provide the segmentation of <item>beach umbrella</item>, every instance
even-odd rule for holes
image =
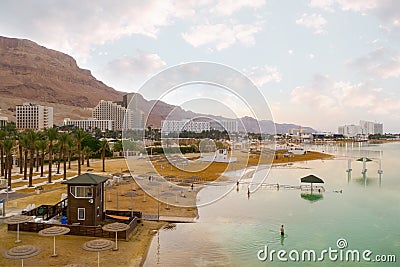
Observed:
[[[118,250],[117,243],[118,232],[123,231],[125,231],[129,229],[129,225],[128,225],[124,223],[114,222],[116,223],[112,223],[104,225],[102,228],[104,231],[115,232],[115,243],[116,245],[114,250]]]
[[[324,181],[320,178],[314,175],[309,175],[307,176],[306,176],[302,178],[301,177],[301,182],[304,183],[310,183],[311,185],[311,193],[313,189],[313,183],[324,183]]]
[[[4,258],[13,259],[21,259],[22,261],[22,267],[24,266],[23,261],[24,259],[32,257],[37,255],[41,252],[41,248],[37,246],[29,245],[21,245],[23,246],[14,247],[8,250],[3,252],[3,256]]]
[[[95,252],[99,253],[98,254],[98,267],[100,266],[100,251],[103,251],[111,249],[113,246],[114,248],[114,242],[109,240],[101,239],[95,239],[97,240],[92,240],[87,242],[83,244],[82,248],[85,250]]]
[[[315,202],[319,200],[323,199],[323,195],[321,194],[306,194],[302,193],[301,195],[301,199],[302,198],[311,202]]]
[[[44,236],[53,236],[53,253],[52,257],[56,257],[57,256],[56,251],[56,241],[55,237],[57,236],[66,234],[70,232],[70,229],[66,227],[57,226],[53,226],[42,230],[38,232],[39,235]]]
[[[19,238],[19,225],[20,223],[24,223],[28,222],[33,221],[33,218],[31,216],[21,215],[14,215],[14,216],[7,218],[4,221],[4,223],[12,225],[13,224],[17,224],[17,240],[14,242],[18,243],[22,241]]]

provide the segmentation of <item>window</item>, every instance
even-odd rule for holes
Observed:
[[[85,208],[78,208],[78,220],[85,220]]]
[[[76,198],[92,198],[93,196],[93,188],[89,186],[71,186],[70,189],[70,193]]]

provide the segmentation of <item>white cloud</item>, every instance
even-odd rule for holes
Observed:
[[[310,14],[304,13],[301,18],[300,18],[296,20],[296,24],[305,26],[305,27],[313,29],[315,34],[321,34],[325,32],[324,28],[327,22],[326,19],[319,14]]]
[[[97,46],[102,45],[108,42],[117,40],[124,36],[129,36],[135,34],[156,38],[160,29],[175,22],[180,19],[195,15],[195,1],[178,1],[174,2],[168,1],[120,1],[116,3],[112,1],[100,0],[95,2],[89,1],[58,1],[44,0],[42,1],[28,2],[24,4],[14,1],[10,1],[0,9],[0,31],[4,35],[21,37],[31,39],[44,45],[73,55],[83,60],[89,57],[92,49]]]
[[[254,0],[250,1],[246,0],[225,0],[221,1],[217,1],[219,2],[209,11],[218,15],[225,16],[229,16],[238,11],[244,8],[251,8],[255,9],[260,8],[265,5],[266,1],[264,0]]]
[[[266,66],[258,67],[252,67],[248,69],[244,69],[243,71],[254,83],[257,87],[261,87],[266,84],[272,82],[279,82],[282,80],[282,76],[280,72],[278,71],[277,67],[265,65]]]
[[[383,79],[394,78],[400,77],[400,56],[392,51],[383,48],[379,48],[362,57],[356,59],[348,62],[348,66],[357,69],[362,73],[368,76],[373,75]]]
[[[207,45],[210,45],[214,47],[218,50],[221,50],[229,47],[238,42],[243,44],[247,46],[251,46],[255,44],[255,34],[261,31],[263,29],[259,23],[249,24],[238,24],[230,22],[232,23],[218,24],[210,24],[198,25],[190,28],[189,32],[183,33],[181,35],[184,40],[193,46],[196,47]]]
[[[288,53],[289,55],[293,55],[294,53],[295,52],[291,49],[287,51],[289,52]]]
[[[379,116],[383,115],[387,116],[391,116],[400,112],[400,92],[395,93],[398,95],[390,94],[382,88],[377,88],[365,83],[353,83],[345,81],[335,81],[326,76],[315,76],[311,84],[306,86],[298,86],[292,90],[290,102],[293,104],[300,105],[304,107],[310,107],[313,111],[313,116],[317,119],[332,117],[339,118],[353,117],[356,122],[361,116]],[[304,112],[303,110],[298,112]]]
[[[111,61],[102,69],[98,71],[98,74],[105,83],[119,90],[132,91],[137,91],[138,87],[150,77],[155,74],[166,66],[166,63],[157,54],[147,53],[139,51],[137,53],[131,56],[125,56]]]
[[[334,7],[337,6],[341,9],[345,11],[349,10],[358,12],[376,8],[379,4],[380,1],[383,2],[382,0],[311,0],[309,4],[310,7],[319,8],[324,9],[324,10],[333,12],[334,11]]]

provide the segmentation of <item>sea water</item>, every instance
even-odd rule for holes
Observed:
[[[189,224],[178,224],[172,229],[160,230],[153,240],[144,266],[324,266],[400,266],[400,143],[388,143],[379,145],[363,145],[332,147],[313,147],[337,155],[336,159],[293,163],[272,168],[265,182],[270,184],[291,185],[300,185],[300,178],[312,173],[323,179],[325,191],[320,198],[310,200],[303,196],[301,190],[269,189],[260,189],[248,197],[246,184],[241,184],[237,192],[235,188],[227,196],[212,204],[199,208],[199,219],[197,223]],[[374,160],[367,163],[367,173],[362,175],[362,162],[355,160],[362,156],[367,156]],[[199,197],[212,193],[208,190],[222,190],[213,186],[201,191]],[[348,159],[352,159],[352,171],[347,173]],[[285,230],[285,236],[281,237],[279,230],[283,223]],[[384,173],[379,177],[380,158]]]

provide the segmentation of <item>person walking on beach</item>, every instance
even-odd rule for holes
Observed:
[[[283,235],[284,237],[284,225],[281,225],[280,232],[282,237]]]

